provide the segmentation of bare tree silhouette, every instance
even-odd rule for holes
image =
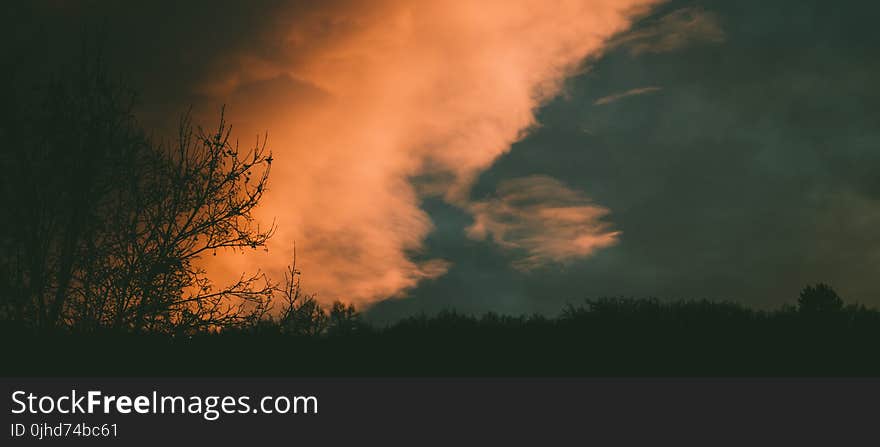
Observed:
[[[196,261],[201,257],[225,249],[255,249],[264,247],[274,228],[262,230],[251,215],[265,191],[272,159],[265,149],[265,140],[249,151],[241,152],[237,144],[230,144],[230,129],[221,116],[218,128],[210,134],[202,129],[194,129],[187,115],[181,120],[178,144],[170,151],[160,150],[147,153],[148,159],[133,164],[130,179],[114,198],[111,225],[119,231],[108,231],[103,260],[105,264],[89,282],[93,289],[91,296],[105,298],[81,300],[76,321],[96,321],[93,315],[107,315],[103,319],[113,327],[167,331],[184,331],[251,323],[267,311],[273,288],[264,274],[243,275],[231,285],[216,288]]]
[[[7,143],[15,150],[0,161],[5,175],[1,195],[8,208],[2,220],[0,282],[6,291],[0,301],[0,317],[43,330],[66,327],[84,330],[107,328],[141,331],[182,332],[253,323],[266,313],[274,287],[259,271],[220,287],[212,284],[198,259],[224,249],[240,250],[264,248],[275,227],[261,228],[252,215],[266,189],[272,159],[263,137],[252,149],[243,151],[229,139],[231,131],[222,114],[218,126],[210,132],[193,125],[188,114],[181,119],[177,140],[172,146],[155,145],[133,119],[134,93],[109,77],[101,57],[86,57],[73,73],[63,73],[48,85],[41,100],[19,117],[16,130]]]
[[[294,246],[293,262],[284,275],[284,284],[277,291],[283,304],[277,319],[277,326],[281,333],[285,334],[303,336],[316,336],[321,334],[326,330],[328,322],[327,314],[314,296],[302,292],[301,273],[296,267],[296,251]]]

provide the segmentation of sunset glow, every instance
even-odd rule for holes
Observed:
[[[251,44],[228,55],[197,87],[205,99],[196,106],[199,117],[208,122],[221,104],[226,104],[240,138],[269,129],[269,141],[276,158],[268,194],[259,214],[264,222],[277,221],[278,231],[267,254],[223,255],[210,265],[217,280],[257,265],[270,272],[279,272],[290,262],[295,241],[306,288],[328,299],[341,299],[363,304],[402,293],[424,279],[443,275],[449,263],[443,258],[415,263],[407,253],[418,252],[433,223],[419,206],[421,198],[409,179],[428,174],[443,179],[428,191],[479,219],[471,233],[477,238],[494,231],[496,243],[524,248],[528,263],[544,263],[588,255],[617,238],[591,220],[607,211],[586,207],[544,211],[538,220],[507,223],[514,227],[540,224],[541,237],[515,243],[497,224],[490,228],[489,204],[471,202],[470,187],[474,179],[535,125],[535,108],[559,93],[567,76],[581,69],[588,58],[600,54],[607,40],[627,27],[652,1],[574,1],[406,2],[333,2],[332,6],[301,8],[281,15],[265,35],[252,38]]]

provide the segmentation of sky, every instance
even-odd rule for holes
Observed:
[[[377,321],[452,308],[468,312],[552,313],[588,297],[623,296],[732,300],[764,309],[793,302],[804,284],[830,282],[847,301],[880,305],[880,176],[878,60],[874,54],[878,38],[871,3],[836,6],[820,1],[645,1],[641,0],[405,1],[229,1],[201,2],[35,2],[13,11],[5,44],[17,65],[43,70],[75,53],[81,34],[104,30],[110,62],[141,94],[138,119],[158,137],[171,133],[181,113],[191,107],[196,121],[212,125],[224,104],[233,130],[244,146],[266,131],[275,161],[259,219],[279,227],[266,252],[226,253],[207,263],[217,281],[259,268],[277,276],[291,261],[294,245],[305,288],[324,301],[352,301]]]

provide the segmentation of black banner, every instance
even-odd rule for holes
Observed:
[[[539,445],[665,445],[688,444],[788,445],[804,441],[842,446],[856,440],[876,442],[880,379],[596,379],[386,378],[286,379],[282,378],[138,379],[101,378],[83,379],[6,379],[2,380],[5,403],[3,445],[107,445],[262,445],[275,442],[287,445],[421,445],[425,444],[468,445],[532,444]]]

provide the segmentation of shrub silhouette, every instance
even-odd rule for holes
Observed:
[[[809,285],[802,290],[798,302],[798,311],[805,314],[827,314],[840,312],[844,306],[843,300],[838,295],[830,286],[824,283],[819,283],[815,285]]]
[[[328,334],[337,336],[344,335],[352,335],[362,331],[366,328],[361,319],[361,315],[356,310],[353,304],[346,305],[339,301],[333,303],[329,312],[327,329]]]

